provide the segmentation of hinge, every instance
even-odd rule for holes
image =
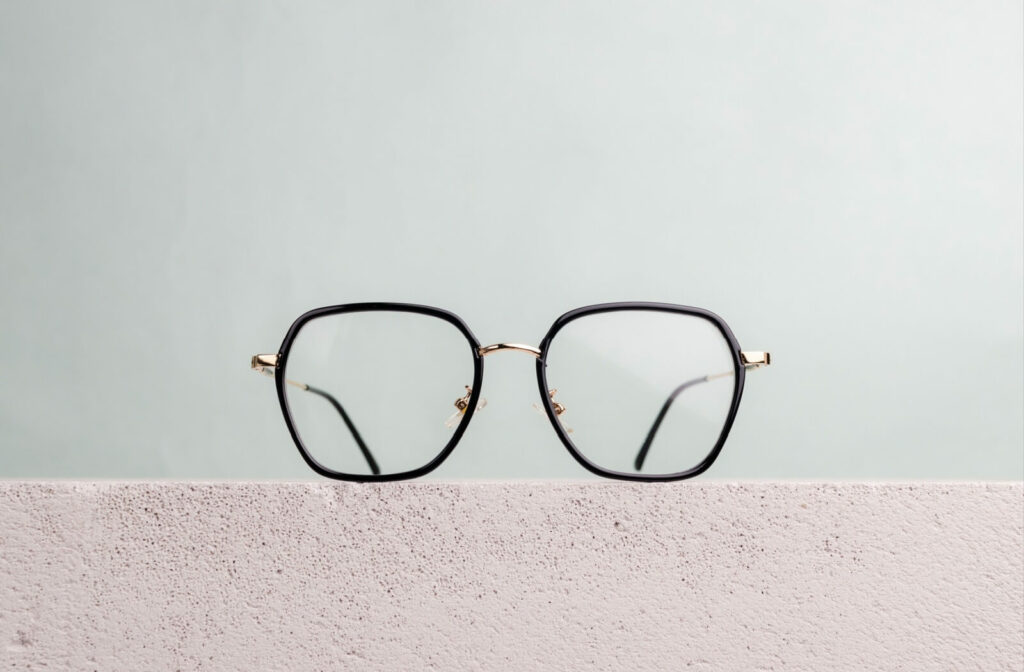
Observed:
[[[771,357],[769,352],[757,351],[744,351],[740,353],[741,364],[751,368],[757,368],[770,365],[771,361]]]
[[[278,358],[278,354],[257,354],[252,357],[251,362],[251,369],[263,374],[273,376],[277,366]]]

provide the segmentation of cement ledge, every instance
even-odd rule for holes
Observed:
[[[1024,668],[1024,486],[1020,483],[691,483],[654,485],[594,482],[337,484],[333,483],[0,482],[0,667],[7,669],[172,670],[176,669],[531,670],[603,669],[774,670],[1019,670]]]

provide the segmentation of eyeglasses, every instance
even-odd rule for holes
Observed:
[[[315,472],[330,478],[352,481],[385,481],[415,478],[433,471],[451,454],[475,413],[487,404],[481,393],[485,357],[500,352],[520,352],[534,357],[542,410],[571,455],[585,468],[599,476],[634,481],[671,481],[693,477],[710,468],[724,445],[737,412],[747,370],[770,365],[768,352],[741,351],[728,325],[711,311],[669,304],[629,302],[588,306],[567,312],[555,321],[538,347],[509,343],[482,346],[460,317],[438,308],[400,303],[359,303],[313,309],[299,317],[290,327],[277,354],[254,355],[251,368],[273,377],[287,427],[302,457]]]

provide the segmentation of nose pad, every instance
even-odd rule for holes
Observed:
[[[565,405],[553,399],[559,390],[553,388],[549,390],[549,394],[556,416],[560,423],[568,434],[573,433],[573,429],[567,426],[564,421],[563,416],[567,409]],[[531,405],[542,417],[548,418],[545,410],[539,403],[535,402]]]
[[[444,423],[447,428],[453,429],[459,424],[469,405],[469,401],[472,395],[472,389],[469,385],[465,386],[466,394],[462,397],[455,400],[454,405],[456,411],[446,419]],[[477,405],[476,410],[480,410],[486,407],[487,403],[486,398],[481,398]]]

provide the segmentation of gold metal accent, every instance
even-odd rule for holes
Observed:
[[[553,408],[555,412],[556,416],[560,416],[566,411],[566,407],[559,402],[555,401],[554,397],[557,394],[558,390],[554,388],[549,390],[549,396],[552,402]]]
[[[456,410],[453,414],[446,419],[445,426],[451,429],[458,425],[462,416],[467,412],[469,405],[469,401],[472,395],[473,391],[469,385],[465,386],[466,394],[454,402]],[[487,400],[481,397],[475,410],[480,410],[487,406]]]
[[[483,356],[502,350],[515,350],[528,353],[538,358],[541,356],[541,351],[537,348],[528,345],[508,343],[498,343],[478,348],[478,355]]]
[[[745,351],[740,353],[740,357],[742,364],[749,368],[758,368],[770,365],[771,361],[770,353],[759,351]]]
[[[251,369],[255,370],[258,372],[263,373],[265,368],[270,368],[272,369],[277,367],[278,358],[278,354],[257,354],[252,357],[251,362]]]
[[[461,412],[463,412],[468,408],[468,404],[472,394],[472,388],[468,386],[465,386],[466,394],[462,397],[456,400],[454,403],[455,408]]]
[[[278,354],[259,354],[252,357],[251,364],[251,368],[257,372],[270,377],[275,377],[278,360]],[[309,388],[307,384],[292,380],[286,379],[285,383],[308,392]]]
[[[746,370],[755,370],[770,365],[771,361],[770,353],[757,351],[740,352],[741,363]],[[704,377],[705,382],[721,378],[732,376],[734,372],[728,371],[715,374],[710,374]]]

